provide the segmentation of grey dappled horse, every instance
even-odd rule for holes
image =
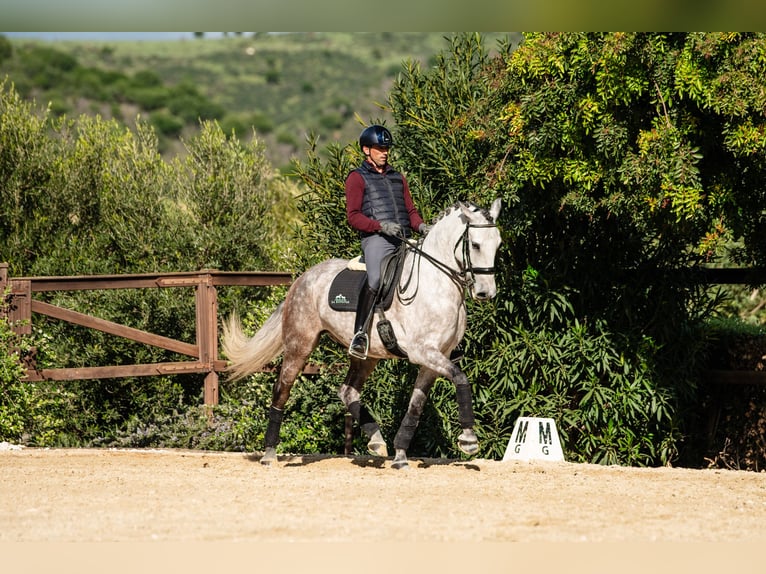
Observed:
[[[488,300],[496,295],[494,261],[502,238],[496,225],[502,202],[497,198],[488,211],[471,204],[459,203],[449,208],[439,217],[418,247],[409,244],[397,293],[385,315],[392,325],[400,350],[405,352],[409,361],[420,366],[407,411],[394,439],[394,469],[407,467],[407,453],[429,392],[437,376],[445,377],[455,384],[461,433],[458,439],[459,450],[470,455],[478,453],[478,439],[473,429],[474,421],[470,386],[466,376],[448,357],[461,340],[466,328],[465,288],[475,300]],[[349,262],[342,259],[330,259],[310,268],[294,281],[283,301],[254,336],[249,338],[243,332],[237,316],[233,314],[223,328],[223,350],[230,362],[228,369],[234,381],[260,369],[282,353],[283,359],[279,376],[274,385],[262,463],[268,464],[275,460],[283,411],[293,384],[324,331],[347,348],[353,334],[354,314],[330,309],[327,293],[334,278]],[[382,342],[376,328],[377,317],[370,330],[370,344],[367,360],[350,357],[350,368],[338,395],[369,439],[368,448],[372,454],[387,457],[388,451],[378,425],[360,399],[363,385],[380,359],[397,358]]]

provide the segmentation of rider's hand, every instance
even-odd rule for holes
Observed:
[[[432,226],[425,223],[421,223],[418,228],[418,232],[423,236],[427,235],[429,231],[430,231]]]
[[[402,228],[400,224],[395,222],[387,221],[382,221],[381,224],[381,231],[386,235],[400,237],[402,236]]]

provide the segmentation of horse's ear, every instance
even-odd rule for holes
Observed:
[[[468,204],[462,201],[457,201],[458,205],[463,215],[470,220],[472,212],[471,206]]]
[[[492,217],[493,221],[498,222],[498,217],[501,209],[502,201],[499,197],[494,200],[490,209],[490,214]]]

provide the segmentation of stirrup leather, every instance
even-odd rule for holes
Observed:
[[[350,356],[363,360],[367,359],[367,353],[369,349],[369,338],[366,332],[362,331],[358,331],[353,337],[349,346],[348,352]]]

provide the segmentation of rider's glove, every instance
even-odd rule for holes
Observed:
[[[432,226],[425,223],[421,223],[418,228],[418,231],[421,235],[425,236],[430,231]]]
[[[391,236],[395,236],[402,237],[402,228],[400,224],[395,222],[387,221],[382,221],[381,224],[381,231],[385,234]]]

